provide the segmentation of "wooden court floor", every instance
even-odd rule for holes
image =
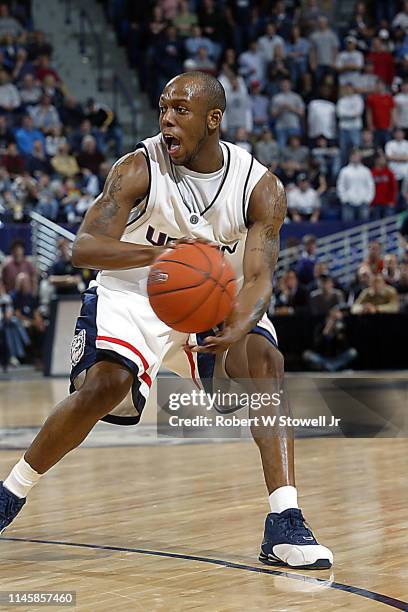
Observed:
[[[256,561],[265,517],[268,508],[258,454],[253,442],[178,444],[143,443],[143,438],[130,430],[124,443],[116,426],[108,426],[113,436],[96,438],[96,446],[77,449],[47,474],[33,491],[19,518],[0,539],[0,591],[77,591],[76,611],[173,611],[196,610],[224,612],[260,610],[286,612],[408,610],[408,472],[407,443],[405,439],[351,439],[331,438],[297,440],[297,475],[302,507],[319,540],[334,550],[335,564],[332,570],[318,572],[272,569]],[[0,381],[0,478],[4,477],[22,454],[10,444],[14,435],[24,435],[43,421],[55,402],[65,396],[66,380]],[[35,606],[3,609],[42,610]]]

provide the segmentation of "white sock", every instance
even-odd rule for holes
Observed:
[[[280,513],[290,508],[298,508],[297,495],[297,489],[293,486],[282,486],[272,492],[269,496],[269,502],[272,513]]]
[[[20,498],[25,498],[31,489],[38,481],[42,475],[37,473],[25,460],[24,455],[14,467],[3,483],[4,486],[15,495]]]

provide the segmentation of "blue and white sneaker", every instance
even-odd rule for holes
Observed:
[[[13,521],[16,516],[20,511],[26,502],[26,498],[19,498],[6,488],[0,480],[0,534],[4,531],[9,524]]]
[[[265,529],[259,560],[268,565],[286,566],[297,569],[329,569],[333,563],[333,553],[327,548],[318,544],[312,532],[307,525],[300,509],[290,508],[281,513],[271,513],[266,516]]]

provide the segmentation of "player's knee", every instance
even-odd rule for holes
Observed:
[[[249,371],[251,378],[263,378],[274,379],[281,381],[284,376],[284,359],[282,353],[271,345],[269,344],[262,347],[257,353],[256,357],[248,361],[249,367]]]
[[[91,377],[86,379],[84,384],[79,391],[79,400],[78,405],[85,410],[94,412],[99,418],[107,414],[125,398],[132,384],[132,375],[125,372],[117,372],[108,377]]]

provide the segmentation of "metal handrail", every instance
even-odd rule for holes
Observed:
[[[97,83],[98,91],[102,92],[104,89],[104,51],[102,41],[100,37],[95,31],[92,20],[87,11],[83,8],[81,8],[79,14],[79,46],[80,52],[83,57],[86,57],[87,41],[87,28],[92,37],[96,55]]]
[[[118,115],[119,95],[121,94],[123,98],[127,104],[130,110],[131,122],[131,133],[133,141],[136,143],[137,139],[137,126],[136,119],[138,111],[132,96],[122,79],[116,74],[114,74],[112,83],[113,87],[112,96],[113,94],[112,103],[112,107],[114,112],[117,117]]]

